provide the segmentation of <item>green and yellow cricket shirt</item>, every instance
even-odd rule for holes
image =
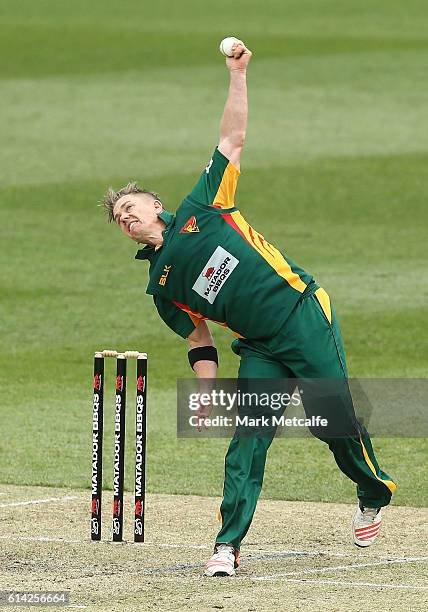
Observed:
[[[212,158],[189,195],[185,197],[174,216],[164,211],[160,216],[167,225],[163,233],[164,243],[158,251],[149,245],[137,252],[136,259],[149,260],[150,266],[147,293],[153,295],[159,315],[174,332],[186,338],[201,320],[210,320],[229,328],[236,336],[255,340],[274,336],[282,326],[308,285],[313,279],[248,224],[234,204],[235,191],[240,172],[217,148]]]

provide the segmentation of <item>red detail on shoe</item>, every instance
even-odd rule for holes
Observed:
[[[356,539],[360,540],[368,538],[369,539],[373,538],[379,534],[379,530],[375,530],[375,531],[365,534],[359,535],[357,534],[355,535]]]
[[[369,532],[365,532],[361,534],[356,534],[356,537],[359,539],[364,539],[368,538],[368,539],[372,538],[378,534],[380,530],[379,528],[376,528]]]
[[[377,532],[368,536],[360,537],[356,538],[360,541],[366,541],[372,539],[376,536],[378,535]]]
[[[379,532],[377,531],[370,534],[363,536],[356,536],[356,538],[358,541],[371,540],[378,536],[379,534]]]
[[[376,522],[378,523],[374,523],[370,525],[367,525],[363,527],[359,527],[358,530],[365,529],[370,529],[381,524],[381,521]]]
[[[380,527],[376,527],[374,528],[360,533],[356,533],[357,537],[370,535],[371,534],[379,531],[380,529]]]
[[[381,524],[381,521],[379,521],[379,522],[372,525],[359,528],[356,528],[355,531],[357,533],[364,533],[369,531],[375,528],[379,528]]]

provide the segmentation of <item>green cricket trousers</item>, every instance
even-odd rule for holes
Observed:
[[[323,408],[340,420],[350,435],[329,437],[310,430],[314,435],[327,443],[339,468],[357,485],[357,496],[363,505],[369,507],[387,506],[397,486],[388,475],[379,468],[368,433],[357,421],[347,381],[347,371],[343,343],[333,307],[325,290],[313,283],[307,288],[281,330],[275,337],[263,342],[241,339],[233,341],[232,348],[240,357],[239,379],[335,379],[344,383],[334,387],[336,394],[330,394]],[[241,435],[238,427],[230,444],[225,460],[225,474],[223,499],[220,510],[221,528],[216,539],[216,543],[229,543],[238,549],[251,524],[262,485],[266,459],[268,449],[276,432],[275,428],[260,435]],[[313,407],[310,398],[301,396],[307,417],[320,410],[320,401],[314,401]]]

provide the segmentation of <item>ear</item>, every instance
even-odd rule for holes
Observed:
[[[157,214],[158,214],[163,211],[163,207],[162,203],[158,200],[156,200],[158,199],[154,200],[154,207]]]

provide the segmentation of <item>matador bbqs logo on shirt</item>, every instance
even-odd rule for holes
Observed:
[[[220,246],[218,246],[204,267],[200,275],[194,284],[192,289],[204,298],[212,305],[218,294],[226,281],[238,264],[239,260]]]

